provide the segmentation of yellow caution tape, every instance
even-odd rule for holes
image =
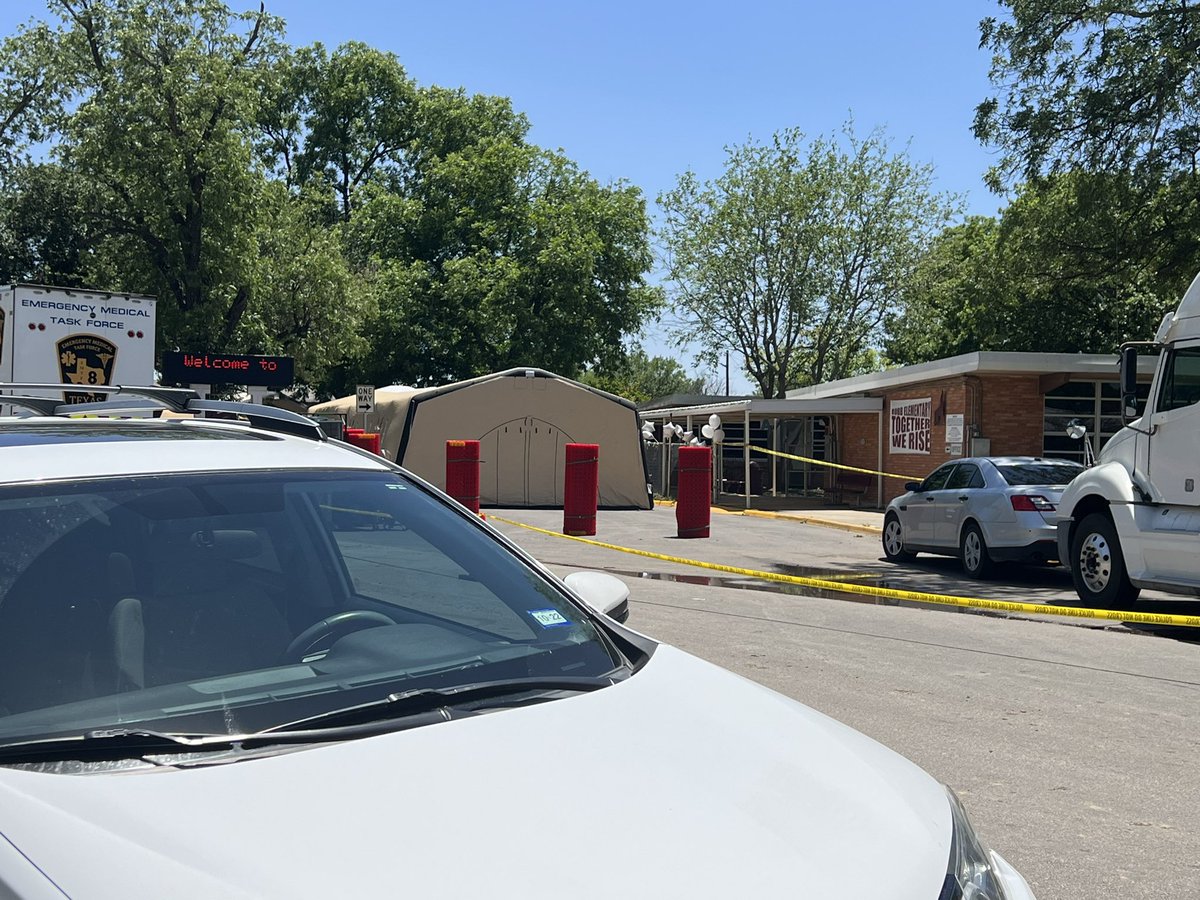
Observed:
[[[922,481],[924,476],[914,476],[897,474],[840,464],[822,460],[795,455],[751,445],[750,450],[778,457],[844,470],[908,481]],[[745,447],[744,443],[731,443],[724,445],[730,447]]]
[[[999,601],[910,591],[748,569],[671,556],[564,534],[493,515],[491,519],[543,534],[575,541],[602,548],[678,564],[813,588],[912,602],[986,610],[1143,624],[1180,626],[1200,628],[1200,616],[1091,609],[1009,601]]]

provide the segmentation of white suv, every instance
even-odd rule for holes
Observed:
[[[791,896],[917,900],[1031,900],[1027,884],[1002,858],[981,846],[953,795],[914,765],[879,744],[799,704],[630,630],[614,619],[628,592],[610,576],[584,575],[573,591],[475,516],[385,460],[329,439],[308,419],[266,408],[201,401],[187,391],[125,390],[101,406],[67,407],[36,397],[5,397],[40,415],[0,420],[0,898],[520,896],[546,898]],[[124,413],[161,408],[234,413],[250,420],[63,418],[71,412]]]

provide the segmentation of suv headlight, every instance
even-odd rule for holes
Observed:
[[[947,788],[952,814],[952,837],[949,863],[944,885],[938,900],[1005,900],[1005,893],[992,864],[990,855],[973,830],[963,806],[952,790]]]

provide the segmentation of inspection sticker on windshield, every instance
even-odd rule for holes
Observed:
[[[564,626],[571,624],[561,613],[551,607],[546,609],[528,610],[527,613],[537,621],[544,628]]]

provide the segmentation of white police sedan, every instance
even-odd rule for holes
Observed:
[[[429,898],[795,897],[876,900],[1032,900],[1024,879],[977,838],[953,794],[903,757],[803,705],[628,629],[610,616],[628,596],[623,584],[600,574],[560,582],[478,518],[385,460],[327,439],[309,420],[248,406],[228,407],[250,421],[61,419],[62,407],[22,400],[41,416],[0,421],[0,897],[43,898]],[[191,395],[158,392],[150,402],[190,411],[218,408]],[[138,409],[144,400],[116,398],[112,410]]]
[[[975,579],[988,576],[995,561],[1047,562],[1057,559],[1057,532],[1054,512],[1065,488],[1085,467],[1069,460],[1028,457],[979,457],[957,459],[943,464],[922,481],[905,484],[906,492],[888,503],[881,540],[887,559],[904,562],[919,552],[959,556],[965,574]]]

